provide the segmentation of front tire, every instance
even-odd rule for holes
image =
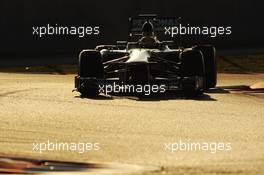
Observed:
[[[181,59],[181,77],[183,77],[182,87],[184,95],[185,96],[189,98],[191,98],[199,95],[203,93],[205,84],[204,75],[205,77],[205,69],[204,60],[201,52],[197,50],[189,49],[187,49],[182,52],[180,57]],[[200,81],[201,79],[200,87],[197,87],[197,83],[196,80],[197,79],[193,80],[189,78],[196,78],[198,77]],[[184,77],[188,78],[186,79],[186,81]]]
[[[194,49],[200,50],[202,52],[204,60],[205,65],[205,69],[206,85],[206,89],[214,88],[216,86],[217,82],[217,67],[215,53],[215,48],[213,46],[209,45],[203,45],[199,46],[195,46]]]
[[[79,76],[83,78],[91,78],[98,79],[103,78],[104,73],[103,71],[103,67],[101,59],[101,55],[100,52],[93,50],[85,50],[81,52],[79,56]],[[78,89],[81,94],[81,96],[86,97],[97,96],[99,93],[99,87],[95,84],[89,83],[91,84],[83,83],[79,90]]]

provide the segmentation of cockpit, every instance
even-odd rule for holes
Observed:
[[[156,46],[159,42],[156,37],[154,32],[154,28],[152,23],[147,21],[147,22],[144,23],[142,27],[142,36],[139,40],[139,44],[140,44],[145,47],[151,47],[151,48]]]

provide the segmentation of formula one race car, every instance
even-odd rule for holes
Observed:
[[[158,41],[155,27],[160,28],[156,23],[159,25],[163,24],[166,19],[158,18],[151,16],[142,16],[135,18],[130,18],[130,30],[129,41],[123,42],[119,42],[115,45],[101,45],[92,50],[88,49],[82,51],[79,55],[79,69],[78,74],[75,78],[75,89],[80,92],[82,96],[95,96],[102,92],[104,93],[111,92],[118,92],[141,93],[150,88],[152,93],[162,93],[166,91],[177,90],[181,90],[186,97],[194,97],[202,93],[207,90],[216,86],[217,75],[216,70],[215,47],[208,45],[195,46],[188,48],[179,47],[175,49],[170,48],[172,41]]]

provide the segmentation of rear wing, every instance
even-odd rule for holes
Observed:
[[[149,14],[145,15],[140,15],[137,17],[133,17],[129,18],[129,34],[130,38],[133,37],[142,35],[142,27],[144,23],[148,21],[152,23],[154,27],[154,31],[156,36],[160,37],[160,36],[164,35],[165,29],[165,27],[174,26],[178,26],[180,23],[180,19],[182,18],[174,17],[157,17],[157,15],[153,14]]]

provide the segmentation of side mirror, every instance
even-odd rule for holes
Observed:
[[[162,41],[162,44],[165,45],[170,46],[168,47],[173,47],[174,45],[174,41]]]
[[[128,42],[126,41],[117,41],[117,46],[126,46]]]
[[[117,47],[120,49],[125,49],[127,47],[127,43],[129,42],[125,41],[117,41]]]

